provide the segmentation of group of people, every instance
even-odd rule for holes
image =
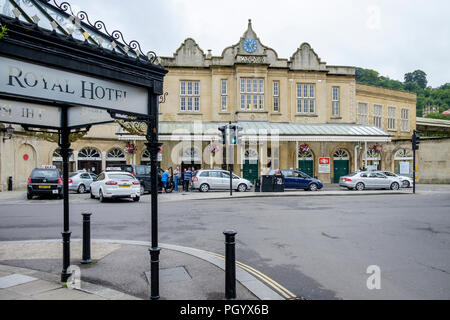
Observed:
[[[182,190],[185,191],[193,190],[193,180],[196,171],[194,167],[185,169],[182,172],[177,166],[176,168],[173,172],[174,182],[174,191],[179,191],[179,185],[183,186],[182,187]]]

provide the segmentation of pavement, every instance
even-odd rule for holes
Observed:
[[[106,240],[92,240],[92,263],[84,265],[80,263],[82,248],[81,239],[71,241],[71,265],[69,269],[75,276],[66,284],[60,283],[60,273],[62,269],[62,244],[60,239],[36,241],[0,241],[0,300],[126,300],[149,299],[150,293],[150,259],[148,250],[150,243],[142,241]],[[161,252],[160,259],[160,292],[161,300],[223,300],[225,289],[224,257],[220,254],[174,245],[160,244]],[[292,293],[250,266],[237,262],[236,271],[236,291],[238,300],[282,300],[292,298]]]

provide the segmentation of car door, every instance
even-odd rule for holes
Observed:
[[[379,177],[377,173],[373,173],[373,172],[368,174],[368,179],[369,183],[368,187],[369,187],[372,189],[379,189],[383,188],[383,182],[381,178]]]
[[[101,173],[98,177],[96,181],[91,184],[91,190],[92,194],[98,196],[100,187],[102,182],[105,178],[105,177],[104,173]]]
[[[282,175],[283,174],[285,182],[285,188],[297,188],[297,182],[292,171],[293,170],[281,170]]]
[[[209,171],[209,176],[207,179],[209,185],[211,189],[222,189],[224,188],[224,184],[222,182],[222,176],[220,171]]]
[[[362,173],[361,173],[357,182],[362,182],[364,184],[365,188],[369,188],[370,190],[371,182],[369,176],[368,178],[368,173],[364,172]]]
[[[378,182],[379,182],[378,185],[380,188],[390,188],[390,184],[391,184],[392,177],[388,177],[388,176],[382,173],[376,173]]]
[[[92,179],[88,173],[82,173],[80,176],[81,181],[84,185],[87,191],[88,189],[89,191],[90,186],[92,182]]]
[[[221,182],[220,182],[222,187],[220,188],[223,189],[229,189],[230,187],[230,177],[229,172],[223,171],[221,173],[222,179],[221,177]]]
[[[305,189],[309,187],[310,177],[306,174],[300,171],[296,171],[297,176],[297,182],[298,188]]]

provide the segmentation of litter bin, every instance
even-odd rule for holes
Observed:
[[[282,176],[274,176],[273,183],[273,191],[276,192],[284,192],[284,188],[285,182],[284,176],[280,175]]]
[[[274,192],[274,185],[273,180],[274,182],[274,176],[270,175],[263,175],[262,177],[261,188],[261,192]]]
[[[11,176],[9,176],[8,181],[8,191],[13,191],[13,177]]]

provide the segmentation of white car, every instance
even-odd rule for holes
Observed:
[[[100,174],[95,182],[92,183],[90,187],[90,194],[91,198],[98,198],[102,202],[104,202],[106,198],[112,199],[115,198],[132,198],[135,202],[139,201],[141,188],[140,183],[132,174],[121,171],[105,171]]]
[[[400,186],[403,188],[408,188],[413,186],[413,179],[409,177],[396,174],[392,172],[386,171],[376,171],[382,173],[389,177],[397,177],[401,183]]]

